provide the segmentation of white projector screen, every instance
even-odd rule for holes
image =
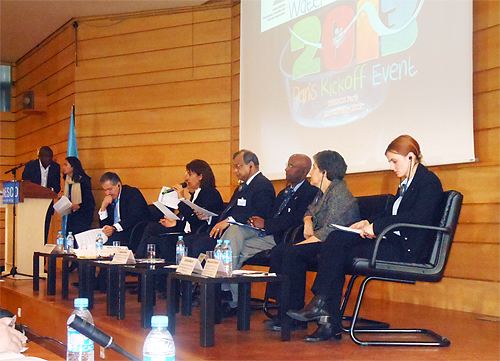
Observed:
[[[285,162],[292,153],[304,153],[312,156],[319,151],[327,149],[336,150],[344,156],[350,173],[388,169],[384,151],[391,140],[402,134],[409,134],[419,141],[426,165],[474,162],[472,90],[472,0],[270,0],[241,0],[240,107],[240,146],[253,151],[258,155],[263,173],[271,179],[282,179]]]

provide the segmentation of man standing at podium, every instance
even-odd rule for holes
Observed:
[[[22,174],[22,180],[28,180],[36,184],[52,189],[55,193],[59,193],[61,189],[60,180],[60,176],[61,172],[59,164],[53,161],[53,152],[51,148],[47,146],[42,146],[38,152],[38,160],[33,160],[27,163]],[[54,212],[52,201],[47,211],[45,223],[45,244],[47,242],[51,219]]]

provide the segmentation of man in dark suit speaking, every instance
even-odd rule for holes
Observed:
[[[106,195],[103,200],[99,211],[100,225],[103,229],[103,233],[108,237],[108,242],[116,241],[120,241],[122,245],[129,245],[130,236],[134,226],[141,221],[147,221],[149,218],[149,211],[147,203],[142,194],[137,188],[122,184],[121,180],[117,174],[112,172],[106,172],[100,179],[101,185],[105,191]]]
[[[28,180],[36,184],[52,189],[55,193],[59,193],[61,189],[60,180],[60,176],[61,172],[59,164],[53,161],[53,152],[51,148],[47,146],[42,146],[38,152],[38,160],[33,160],[27,163],[22,174],[22,180]],[[47,211],[45,223],[45,242],[46,244],[50,227],[51,218],[54,212],[53,204],[52,202]]]

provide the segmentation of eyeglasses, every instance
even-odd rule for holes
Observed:
[[[285,167],[288,168],[286,167],[290,168],[294,168],[295,166],[294,165],[289,163],[285,163]]]

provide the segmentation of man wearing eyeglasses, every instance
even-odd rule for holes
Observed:
[[[310,185],[306,178],[311,168],[311,161],[308,156],[301,154],[295,154],[290,157],[285,169],[287,185],[279,194],[271,207],[267,217],[263,217],[255,215],[248,219],[247,224],[257,229],[232,225],[226,230],[222,237],[225,241],[229,239],[233,253],[233,269],[240,269],[245,261],[261,251],[269,249],[282,242],[287,229],[293,229],[302,224],[303,218],[308,206],[317,194],[318,188]],[[237,289],[234,285],[231,290],[233,299],[229,304],[232,308],[237,306]],[[233,312],[226,312],[231,316]]]

